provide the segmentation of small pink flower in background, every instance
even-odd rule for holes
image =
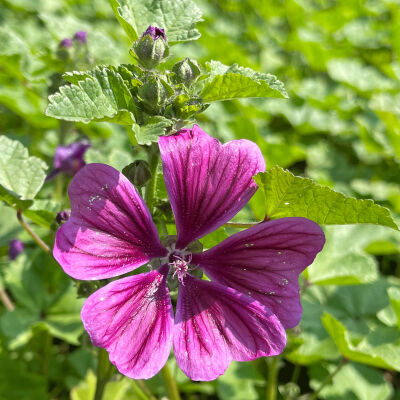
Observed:
[[[59,47],[68,48],[70,48],[72,45],[73,44],[72,39],[68,38],[64,38],[66,39],[61,40],[59,44]]]
[[[81,141],[79,142],[74,142],[68,145],[63,146],[61,145],[56,148],[54,159],[54,168],[47,177],[46,180],[49,180],[53,178],[58,174],[62,172],[70,176],[72,176],[86,164],[84,160],[84,155],[87,150],[90,146],[90,143],[86,141]]]
[[[305,218],[286,218],[262,223],[233,235],[215,247],[201,253],[191,253],[187,245],[227,223],[248,201],[257,189],[253,176],[266,168],[260,149],[249,140],[236,140],[223,145],[196,126],[169,137],[161,137],[159,143],[166,185],[177,227],[177,241],[166,247],[162,245],[148,208],[131,183],[115,169],[103,164],[90,164],[77,173],[70,185],[71,217],[57,232],[54,255],[66,273],[77,279],[95,280],[110,278],[130,272],[153,259],[160,259],[160,268],[115,280],[92,294],[85,302],[80,315],[94,345],[105,348],[120,372],[134,379],[146,379],[156,374],[167,361],[172,343],[178,365],[192,380],[212,380],[224,373],[232,360],[247,361],[260,357],[281,354],[286,344],[285,328],[291,328],[299,322],[302,311],[299,296],[298,275],[311,263],[324,244],[324,234],[317,224]],[[178,294],[175,317],[167,286],[167,280],[177,280]],[[200,267],[212,281],[199,279],[191,273]]]
[[[87,32],[85,31],[77,31],[74,35],[73,39],[74,39],[78,41],[83,44],[86,44],[87,42]]]
[[[9,258],[12,260],[16,259],[18,255],[24,251],[24,245],[22,241],[18,239],[11,239],[9,243]]]

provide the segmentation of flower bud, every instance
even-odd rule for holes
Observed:
[[[175,73],[176,81],[179,83],[191,83],[195,81],[201,74],[201,70],[199,65],[196,60],[193,60],[189,58],[186,58],[177,63],[172,67],[172,71]]]
[[[9,243],[9,256],[10,260],[14,260],[18,255],[24,251],[24,246],[23,242],[18,239],[11,239]]]
[[[153,69],[165,59],[169,54],[169,47],[166,38],[164,30],[160,28],[149,26],[147,30],[143,34],[133,45],[131,51],[135,54],[138,61],[140,65],[147,69]]]
[[[122,172],[135,186],[140,187],[144,186],[151,177],[151,173],[150,168],[147,162],[143,160],[137,160],[124,168],[123,168]]]
[[[68,220],[70,217],[70,212],[68,210],[65,210],[58,212],[56,216],[56,222],[60,225],[64,222]]]
[[[59,44],[59,47],[62,48],[70,48],[72,45],[73,44],[72,39],[68,38],[63,39]]]
[[[146,103],[152,107],[159,107],[165,104],[166,102],[174,93],[172,89],[166,82],[161,79],[157,77],[153,77],[146,83],[141,86],[138,90],[138,96]]]
[[[77,31],[74,35],[73,39],[83,44],[86,44],[87,40],[87,32],[85,31]]]

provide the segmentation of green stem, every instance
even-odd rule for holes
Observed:
[[[226,223],[222,226],[226,227],[233,228],[249,228],[254,226],[258,224],[263,221],[258,221],[260,222],[246,222],[248,223],[230,222]]]
[[[161,373],[164,381],[168,394],[170,400],[180,400],[180,395],[175,381],[167,364],[162,368]]]
[[[24,220],[22,216],[22,211],[17,211],[17,218],[21,225],[27,232],[35,241],[45,252],[50,253],[50,247],[34,232],[32,230],[29,226]]]
[[[291,382],[296,383],[297,383],[299,376],[301,368],[300,365],[296,364],[294,369],[293,372],[291,380]]]
[[[150,399],[139,386],[137,382],[133,380],[131,380],[131,385],[135,393],[138,400],[148,400]]]
[[[1,301],[5,307],[8,311],[12,311],[16,308],[15,307],[13,303],[9,297],[5,289],[4,288],[0,288],[0,297]]]
[[[266,400],[276,400],[277,396],[277,387],[278,381],[277,383],[278,374],[279,370],[280,356],[276,356],[274,357],[270,357],[267,359],[268,367],[267,387],[266,390]]]
[[[42,368],[42,373],[45,378],[48,379],[49,365],[50,363],[51,353],[53,341],[51,334],[49,333],[47,329],[46,328],[43,332],[43,347]]]
[[[157,183],[158,167],[159,159],[160,155],[157,147],[153,145],[150,149],[149,154],[149,162],[151,174],[151,178],[146,186],[145,201],[151,214],[153,210],[153,205],[156,189]]]
[[[102,400],[105,388],[108,381],[113,373],[114,369],[112,365],[110,364],[107,351],[99,347],[98,352],[98,359],[97,374],[96,389],[95,393],[94,400]]]
[[[319,387],[313,394],[310,398],[310,400],[315,400],[317,399],[319,394],[326,385],[330,383],[333,378],[342,368],[347,362],[347,359],[343,358],[342,360],[332,372],[325,378]]]

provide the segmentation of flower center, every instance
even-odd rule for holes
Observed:
[[[168,265],[173,269],[172,277],[173,277],[177,276],[179,283],[183,283],[184,278],[188,272],[189,270],[189,264],[191,260],[191,254],[184,255],[179,252],[175,251],[169,255]]]

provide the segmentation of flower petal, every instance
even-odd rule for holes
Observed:
[[[183,249],[190,242],[207,234],[231,219],[245,205],[258,188],[251,176],[265,170],[265,164],[260,150],[255,143],[245,140],[235,140],[224,145],[204,132],[195,124],[193,129],[181,130],[177,135],[160,137],[159,144],[163,163],[164,177],[178,231],[177,248]]]
[[[232,360],[247,361],[263,356],[272,356],[282,352],[286,344],[286,334],[281,324],[275,315],[267,308],[256,301],[230,288],[226,288],[218,284],[198,279],[187,275],[179,290],[174,332],[174,350],[177,362],[185,374],[193,380],[209,381],[224,373]]]
[[[86,300],[82,309],[81,316],[85,328],[95,346],[102,347],[109,351],[110,360],[122,374],[134,379],[146,379],[156,375],[166,362],[170,353],[172,342],[173,316],[173,310],[165,280],[167,275],[155,270],[150,272],[136,275],[113,281],[97,291]]]
[[[322,250],[325,240],[324,234],[320,227],[314,222],[305,218],[289,217],[262,223],[246,230],[233,235],[214,247],[202,253],[193,254],[192,262],[199,265],[212,280],[235,289],[250,296],[261,303],[267,306],[277,315],[284,327],[288,329],[297,325],[301,317],[302,311],[299,294],[298,276],[306,267],[312,263],[318,252]]]
[[[167,251],[160,242],[157,231],[147,207],[132,184],[114,168],[103,164],[89,164],[76,174],[69,187],[68,191],[71,202],[71,218],[58,229],[53,254],[66,273],[77,279],[102,279],[116,276],[130,271],[144,264],[153,258],[165,256]]]

